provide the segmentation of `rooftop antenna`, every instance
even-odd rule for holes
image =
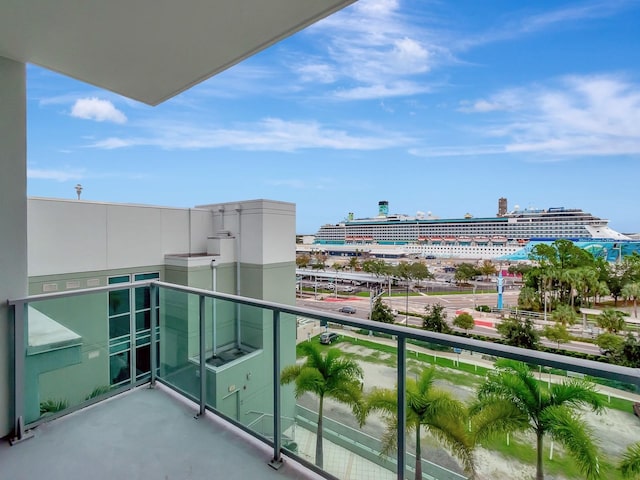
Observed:
[[[75,188],[77,195],[77,199],[80,200],[80,198],[83,188],[81,184],[77,184],[75,187]]]

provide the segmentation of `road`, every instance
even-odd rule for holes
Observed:
[[[473,308],[477,305],[495,306],[497,302],[497,294],[461,294],[408,296],[408,312],[419,314],[424,313],[427,305],[439,304],[444,306],[448,321],[451,322],[456,316],[456,311],[465,308]],[[324,300],[316,300],[312,298],[304,298],[296,300],[298,306],[339,314],[339,310],[342,306],[347,305],[354,307],[357,312],[352,316],[366,320],[370,310],[370,299],[362,297],[349,297],[347,298],[328,298]],[[560,348],[599,356],[600,350],[596,345],[580,342],[570,342],[566,344],[561,344]],[[382,297],[384,302],[395,310],[405,312],[407,305],[407,297]],[[401,324],[407,323],[411,326],[422,326],[422,318],[409,315],[407,319],[404,315],[399,315],[396,323]],[[471,333],[498,338],[500,337],[495,328],[476,326]],[[518,291],[508,291],[503,294],[503,305],[517,305]],[[494,315],[478,313],[474,314],[475,320],[486,318],[490,323],[497,319]],[[558,344],[543,338],[540,343],[547,347],[557,348]]]

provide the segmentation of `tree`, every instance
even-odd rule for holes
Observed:
[[[566,343],[570,340],[570,336],[567,330],[565,325],[561,323],[557,323],[554,325],[549,325],[545,326],[543,330],[543,334],[548,340],[552,341],[557,342],[557,347],[560,348],[560,343]]]
[[[437,304],[425,306],[426,315],[422,315],[423,321],[423,329],[441,333],[449,333],[452,331],[446,321],[447,314],[444,310],[444,306]]]
[[[318,269],[325,270],[326,266],[327,255],[321,252],[317,252],[314,256],[315,261],[312,266],[313,269]]]
[[[306,392],[313,393],[319,397],[318,417],[316,443],[316,466],[323,468],[323,408],[324,398],[328,397],[351,406],[357,418],[362,418],[362,384],[363,372],[361,368],[354,360],[342,357],[340,350],[331,347],[324,354],[316,343],[305,342],[299,345],[306,357],[306,361],[300,365],[292,365],[284,368],[281,375],[281,384],[295,383],[295,395],[297,399]]]
[[[480,272],[474,265],[467,263],[462,263],[457,266],[454,276],[454,279],[459,283],[465,283],[480,274]]]
[[[389,266],[384,260],[378,259],[371,259],[365,260],[362,264],[362,269],[364,272],[373,274],[377,277],[387,275],[390,269]]]
[[[389,306],[383,303],[380,297],[376,298],[376,299],[372,309],[371,316],[371,320],[386,323],[395,323],[395,317],[392,312]]]
[[[621,357],[621,365],[628,366],[634,368],[640,368],[640,345],[637,339],[633,334],[629,333],[626,337],[622,347]]]
[[[624,342],[623,338],[618,335],[611,333],[604,333],[597,336],[595,342],[604,354],[615,359],[621,355],[622,349]]]
[[[461,461],[465,472],[473,474],[474,470],[472,446],[466,428],[466,410],[463,404],[454,398],[450,393],[434,387],[435,368],[424,369],[417,380],[408,378],[406,382],[406,429],[408,433],[414,433],[416,447],[415,480],[422,479],[422,457],[421,440],[423,428],[438,440],[452,450],[453,454]],[[398,407],[396,390],[374,388],[367,397],[367,410],[381,411],[387,425],[387,430],[382,439],[383,445],[383,453],[387,454],[395,449],[397,445],[397,432],[398,424],[397,413]]]
[[[539,310],[540,306],[537,292],[533,287],[525,286],[521,288],[518,298],[518,305],[526,310]]]
[[[433,276],[425,265],[419,262],[417,262],[410,264],[406,262],[400,262],[393,270],[393,274],[405,281],[406,289],[406,304],[405,311],[406,319],[408,320],[409,289],[410,285],[410,280],[419,280],[427,278],[433,278]]]
[[[481,274],[485,276],[486,280],[491,275],[493,275],[497,273],[497,267],[489,260],[485,260],[482,264],[478,269]]]
[[[348,265],[351,270],[357,270],[360,264],[358,259],[357,256],[351,256],[349,259]]]
[[[529,319],[520,320],[513,318],[507,318],[497,325],[497,330],[503,337],[506,343],[510,345],[533,350],[537,350],[539,345],[539,336],[533,326],[533,322]]]
[[[575,323],[577,319],[577,315],[575,311],[571,306],[562,304],[564,305],[558,305],[555,310],[552,314],[552,318],[555,322],[563,325],[563,326],[576,324]]]
[[[453,321],[453,325],[464,330],[468,335],[468,331],[475,327],[475,322],[471,314],[465,312],[457,316]]]
[[[633,299],[633,313],[635,318],[637,318],[637,300],[640,295],[640,283],[632,282],[633,283],[628,283],[624,285],[621,291],[621,295],[626,299]]]
[[[640,345],[634,335],[630,333],[624,338],[618,335],[611,333],[605,333],[598,336],[595,343],[600,347],[601,351],[609,358],[611,362],[620,365],[636,368],[640,368]]]
[[[575,460],[585,478],[589,480],[600,478],[597,451],[586,423],[577,415],[576,410],[583,407],[589,407],[599,413],[603,408],[602,402],[593,385],[582,380],[574,379],[551,385],[550,389],[541,388],[527,365],[523,363],[510,360],[498,360],[494,371],[488,373],[486,382],[481,385],[478,391],[478,401],[480,406],[502,403],[509,403],[518,409],[523,419],[528,419],[526,428],[536,435],[537,444],[536,480],[543,480],[543,439],[547,434],[564,446],[566,450]]]
[[[623,313],[612,308],[605,308],[602,312],[597,318],[597,322],[599,327],[604,329],[611,333],[616,333],[620,331],[624,330],[625,326],[624,317]]]
[[[300,268],[306,268],[309,264],[311,260],[309,256],[310,255],[304,254],[296,257],[296,266]]]
[[[426,265],[420,262],[415,262],[410,265],[411,279],[416,280],[419,286],[421,280],[429,279],[433,279],[434,275],[431,273]]]

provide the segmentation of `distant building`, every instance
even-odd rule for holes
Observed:
[[[508,207],[507,198],[501,196],[498,200],[498,210],[497,217],[503,217],[508,211]]]

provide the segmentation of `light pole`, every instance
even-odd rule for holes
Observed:
[[[77,199],[80,200],[80,198],[83,188],[81,184],[77,184],[75,187],[75,188],[77,195]]]
[[[476,294],[477,284],[474,283],[473,288],[473,294],[474,310],[476,309],[477,305],[476,298]]]

